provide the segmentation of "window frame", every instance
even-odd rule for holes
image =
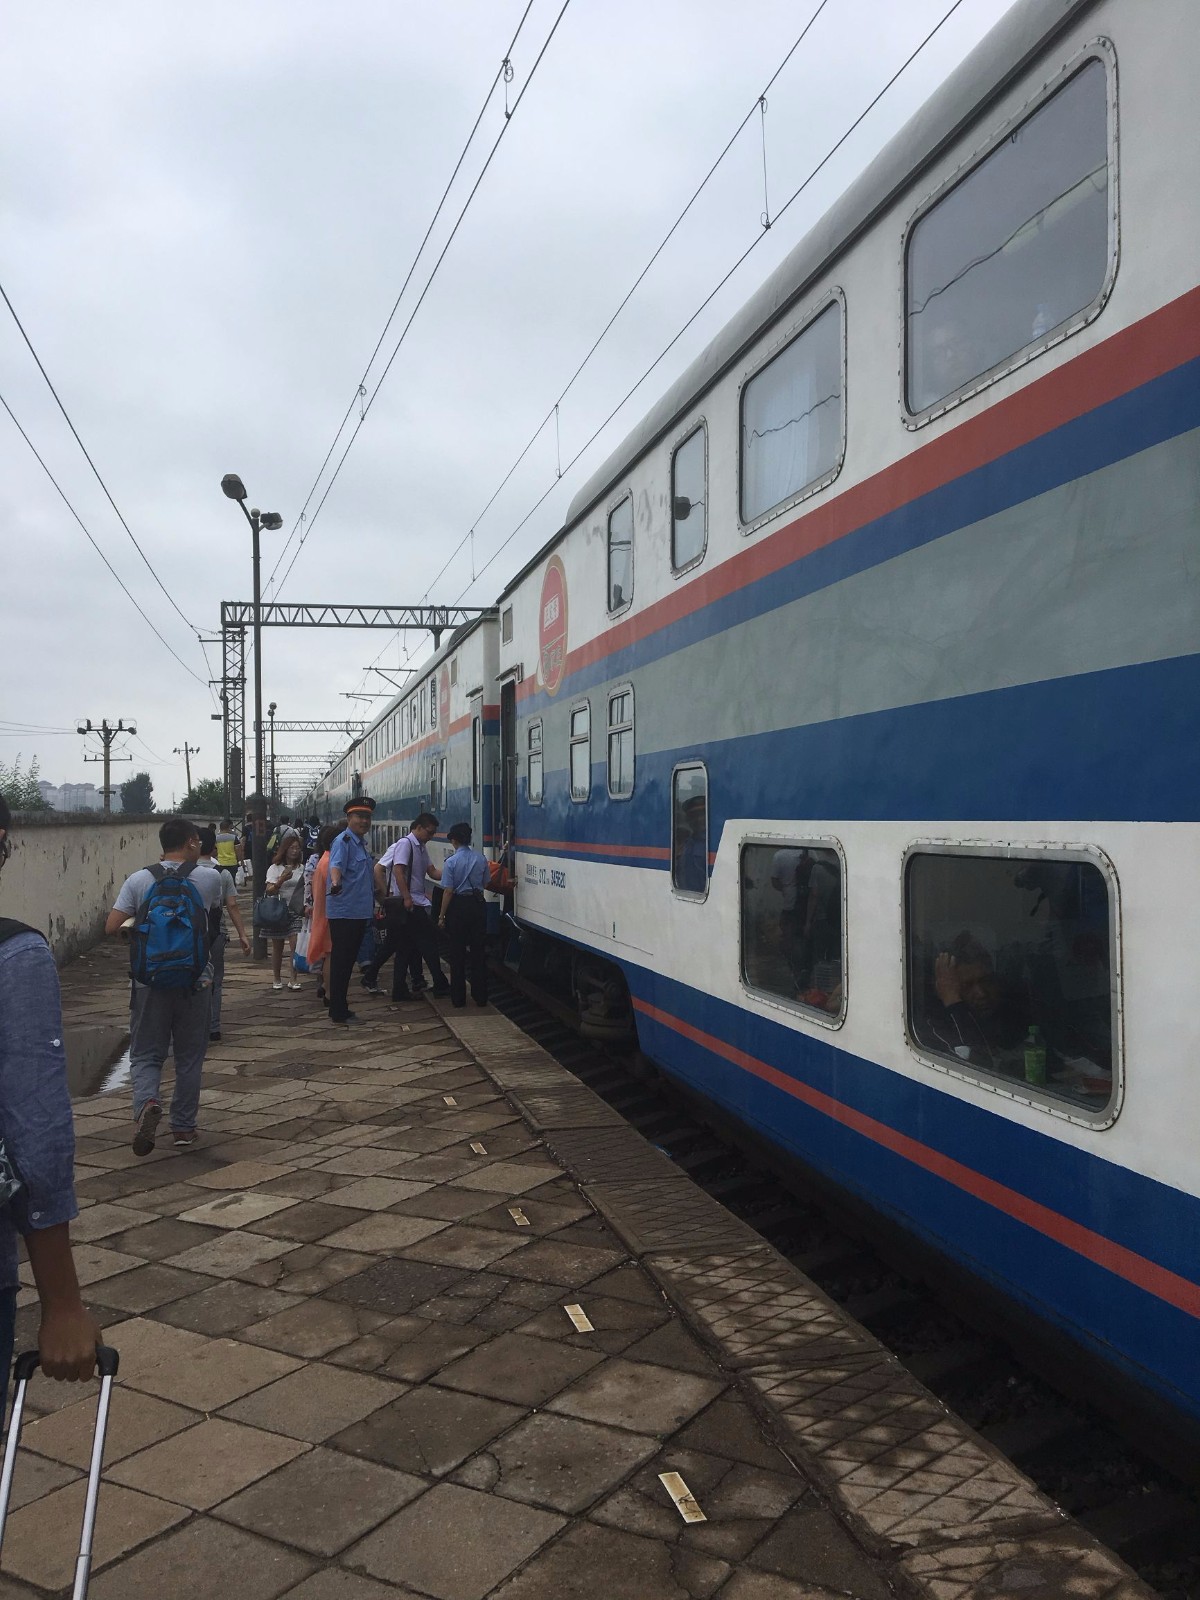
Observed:
[[[568,711],[568,765],[567,770],[569,799],[575,804],[586,804],[590,802],[592,792],[591,729],[591,714],[590,697],[585,697],[571,705]],[[587,744],[588,781],[587,793],[577,794],[574,787],[572,753],[575,746]],[[588,730],[585,738],[572,733],[575,714],[584,710],[588,713]]]
[[[502,607],[500,615],[500,642],[505,645],[512,642],[514,635],[514,627],[513,606],[511,602],[507,607]]]
[[[983,840],[964,843],[953,840],[932,838],[912,841],[902,855],[899,888],[900,929],[900,1000],[904,1039],[910,1055],[926,1068],[1016,1104],[1021,1104],[1088,1130],[1103,1131],[1117,1122],[1125,1097],[1125,1069],[1120,887],[1115,865],[1105,852],[1092,844],[1050,842],[1022,843]],[[918,855],[973,857],[992,860],[1024,860],[1082,862],[1095,866],[1103,873],[1108,891],[1111,1012],[1112,1017],[1113,1091],[1109,1102],[1102,1111],[1092,1112],[1029,1086],[935,1054],[916,1040],[911,1027],[909,999],[909,946],[908,875],[910,859]]]
[[[473,802],[478,803],[482,798],[483,753],[482,724],[482,709],[472,710],[471,739],[472,769],[471,780],[471,789]]]
[[[431,731],[437,730],[438,724],[438,704],[437,677],[432,677],[429,682],[430,696],[430,706],[429,711]]]
[[[710,851],[710,780],[706,762],[697,758],[678,762],[672,768],[668,793],[670,808],[670,854],[669,871],[672,893],[680,899],[691,903],[702,904],[708,899],[711,888]],[[705,815],[706,820],[704,856],[705,864],[705,888],[702,892],[679,888],[675,880],[675,834],[676,812],[675,793],[676,779],[681,772],[701,771],[704,775]]]
[[[606,615],[611,618],[623,615],[632,605],[636,581],[635,564],[636,524],[634,495],[632,485],[628,484],[608,505],[605,512],[605,554],[606,560],[605,583]],[[611,518],[627,500],[629,502],[631,523],[629,551],[630,586],[628,595],[616,609],[608,607],[611,596],[611,564],[612,540]]]
[[[844,290],[838,285],[833,285],[798,319],[789,321],[769,346],[754,358],[753,364],[744,369],[738,383],[737,402],[736,473],[736,511],[739,529],[743,537],[750,537],[766,524],[829,487],[839,476],[844,465],[849,427],[848,362],[847,353],[847,302]],[[840,365],[842,405],[839,453],[829,471],[748,521],[743,516],[743,462],[742,447],[745,396],[749,387],[788,347],[799,339],[835,304],[840,308]]]
[[[530,719],[526,726],[525,748],[526,764],[526,798],[529,804],[540,806],[544,803],[544,727],[542,718],[538,717]],[[535,755],[539,763],[540,786],[537,797],[532,797],[531,776]],[[537,746],[535,750],[533,741],[535,729],[537,733]]]
[[[788,1016],[812,1023],[832,1033],[844,1027],[847,1016],[850,986],[848,926],[848,877],[846,851],[837,836],[809,834],[790,836],[779,833],[755,832],[742,835],[737,842],[737,956],[739,985],[747,996]],[[842,1001],[840,1013],[833,1014],[805,1005],[801,1002],[755,986],[746,978],[745,924],[743,893],[743,860],[746,847],[768,847],[773,850],[809,848],[834,851],[839,859],[841,906],[842,980]]]
[[[1107,38],[1096,38],[1075,53],[980,145],[974,148],[935,189],[925,196],[904,227],[900,248],[899,399],[901,420],[907,429],[915,432],[1075,335],[1102,315],[1116,280],[1121,255],[1118,69],[1115,51]],[[1107,100],[1107,154],[1109,175],[1108,260],[1105,276],[1095,299],[1048,333],[1030,341],[1022,349],[979,374],[927,408],[909,410],[908,311],[908,265],[910,244],[916,228],[943,200],[1075,76],[1092,60],[1099,61],[1105,73]]]
[[[709,533],[710,466],[709,433],[706,416],[702,414],[697,418],[693,418],[686,432],[678,438],[671,448],[669,467],[670,567],[673,577],[679,578],[702,564],[706,556]],[[700,431],[704,437],[704,535],[700,551],[686,562],[676,566],[675,559],[675,466],[678,453]]]
[[[606,762],[606,789],[609,800],[626,802],[632,799],[636,789],[636,697],[633,683],[630,681],[616,686],[608,691],[606,698],[605,752]],[[619,733],[627,730],[630,734],[633,751],[633,780],[628,791],[614,792],[611,786],[611,754],[610,741],[614,731]],[[621,723],[614,726],[611,721],[611,707],[614,699],[626,693],[630,696],[631,713],[627,724]]]

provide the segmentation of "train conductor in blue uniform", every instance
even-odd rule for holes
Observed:
[[[326,910],[331,940],[330,973],[327,985],[330,1021],[336,1025],[350,1025],[362,1021],[349,1009],[347,995],[356,957],[366,931],[374,916],[374,886],[373,859],[366,846],[365,837],[370,829],[376,802],[367,796],[356,796],[344,805],[348,825],[330,847]]]
[[[489,880],[489,864],[484,856],[472,847],[472,829],[466,822],[458,822],[448,830],[447,838],[456,847],[442,866],[442,892],[438,924],[447,936],[450,971],[450,996],[453,1007],[465,1006],[468,975],[473,1000],[481,1007],[488,1003],[486,952],[486,908],[484,890]]]

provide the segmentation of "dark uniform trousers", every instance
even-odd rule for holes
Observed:
[[[389,959],[394,957],[391,996],[394,1001],[409,998],[409,992],[406,986],[406,965],[414,986],[419,986],[422,976],[420,955],[413,946],[408,929],[409,915],[400,902],[387,906],[382,944],[376,958],[363,973],[364,984],[376,985],[380,971]]]
[[[487,1004],[486,927],[486,906],[483,896],[474,890],[455,894],[447,910],[446,929],[450,970],[450,997],[455,1006],[465,1005],[467,983],[469,978],[472,997],[479,1005]]]
[[[331,944],[327,990],[330,1022],[345,1022],[349,1014],[348,990],[356,959],[369,919],[363,918],[333,918],[328,921]]]
[[[407,929],[412,951],[419,961],[423,959],[429,970],[432,981],[432,994],[439,995],[447,993],[447,982],[439,957],[437,935],[430,908],[415,905],[407,917]]]

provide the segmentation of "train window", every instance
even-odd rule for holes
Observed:
[[[436,728],[438,721],[438,705],[436,680],[431,679],[429,686],[429,719],[431,728]]]
[[[569,778],[571,799],[577,802],[588,801],[591,793],[591,783],[590,702],[586,701],[571,709],[569,727]]]
[[[906,252],[906,396],[909,412],[923,412],[1047,337],[1097,301],[1104,289],[1110,266],[1110,172],[1108,154],[1108,83],[1104,63],[1093,58],[927,210],[910,230]]]
[[[438,787],[438,763],[436,759],[431,762],[429,787],[430,801],[430,810],[436,814],[439,808]]]
[[[443,755],[439,760],[439,797],[441,806],[444,810],[448,803],[447,758]]]
[[[482,739],[482,716],[476,713],[472,720],[472,797],[477,803],[482,797],[482,772],[483,762]]]
[[[1116,1013],[1113,917],[1106,875],[1095,862],[1040,856],[913,852],[908,858],[905,876],[905,935],[907,1014],[910,1037],[921,1050],[990,1077],[1094,1112],[1107,1109],[1113,1093]]]
[[[527,738],[528,749],[527,796],[531,804],[541,804],[543,797],[543,774],[542,723],[540,719],[529,722]]]
[[[741,396],[741,520],[748,524],[835,472],[841,458],[843,442],[842,312],[840,299],[834,301],[744,385]]]
[[[635,763],[634,718],[634,696],[632,686],[627,686],[609,695],[608,704],[608,794],[614,798],[627,798],[633,794]]]
[[[672,774],[672,832],[671,851],[673,887],[682,894],[699,898],[706,898],[709,882],[708,859],[708,783],[706,766],[694,763],[677,767]]]
[[[633,504],[631,496],[627,496],[609,513],[607,542],[608,560],[608,612],[613,613],[621,610],[631,602],[633,589]]]
[[[671,474],[672,539],[671,560],[673,570],[680,571],[700,561],[705,551],[707,535],[707,430],[702,423],[673,452]]]
[[[826,844],[799,842],[791,843],[747,844],[742,847],[740,868],[742,976],[747,986],[829,1019],[842,1020],[845,1012],[842,861],[839,851]]]
[[[513,608],[510,604],[501,611],[501,643],[511,643],[513,638]]]
[[[453,657],[450,663],[449,674],[449,680],[452,687],[458,684],[458,657]]]

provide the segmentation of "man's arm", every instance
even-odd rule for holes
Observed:
[[[118,934],[123,928],[130,915],[123,910],[115,907],[107,916],[104,929],[105,935],[110,936]]]
[[[374,886],[377,897],[382,900],[387,897],[387,875],[381,862],[377,862],[374,867],[373,872]]]
[[[96,1346],[100,1339],[100,1329],[82,1302],[69,1239],[69,1226],[66,1222],[26,1234],[25,1242],[42,1310],[38,1344],[41,1369],[47,1377],[74,1382],[89,1379],[96,1367]]]
[[[245,929],[244,922],[236,894],[227,895],[225,903],[230,920],[238,935],[243,953],[248,954],[250,950],[250,943]]]
[[[339,835],[331,847],[329,854],[329,867],[328,882],[330,891],[336,893],[340,890],[344,866],[347,854],[347,848],[344,835]]]

